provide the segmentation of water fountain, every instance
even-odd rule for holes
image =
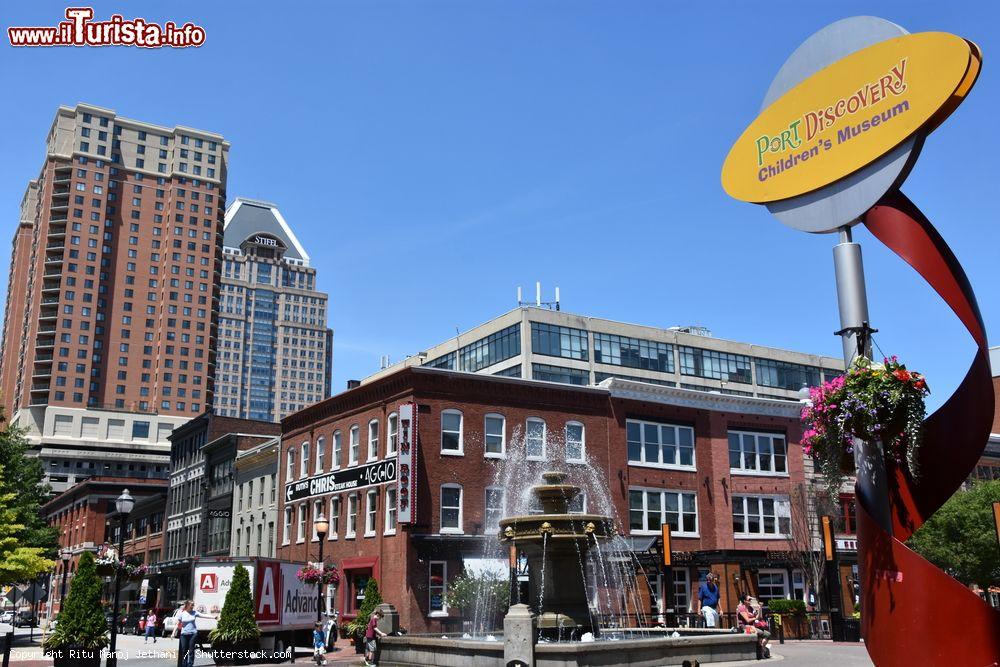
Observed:
[[[722,630],[656,627],[643,608],[636,579],[641,572],[630,545],[618,528],[617,514],[604,471],[576,457],[567,457],[562,443],[547,441],[542,451],[549,454],[545,461],[528,457],[516,432],[503,459],[497,463],[493,489],[503,489],[502,516],[495,525],[497,538],[486,541],[481,559],[507,563],[512,551],[519,562],[526,562],[527,595],[503,607],[489,585],[478,595],[474,611],[466,619],[465,632],[452,635],[410,635],[384,638],[379,663],[385,667],[421,665],[429,667],[570,667],[586,665],[628,664],[633,667],[651,667],[679,663],[688,658],[703,662],[749,659],[755,656],[754,637]],[[525,480],[537,479],[542,483],[525,484]],[[503,629],[495,624],[503,614]]]
[[[582,492],[579,486],[565,483],[567,473],[549,470],[541,475],[546,483],[532,487],[531,491],[540,502],[542,513],[504,518],[499,522],[501,542],[527,558],[529,577],[529,601],[537,603],[539,631],[547,638],[578,638],[588,632],[596,636],[600,630],[589,602],[584,573],[581,568],[596,540],[608,540],[614,536],[611,517],[595,514],[569,514],[569,504]]]

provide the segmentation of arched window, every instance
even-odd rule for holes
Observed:
[[[292,481],[294,477],[295,463],[295,451],[292,447],[287,451],[286,466],[286,481]]]
[[[585,461],[585,429],[582,423],[575,421],[568,421],[565,426],[565,452],[566,460],[570,462],[581,462]]]
[[[304,441],[301,446],[301,450],[300,471],[299,475],[300,479],[307,477],[308,473],[309,449],[310,446],[308,441]]]
[[[368,425],[368,445],[367,460],[370,461],[378,459],[379,422],[377,419],[372,419]]]
[[[324,436],[317,439],[316,456],[315,475],[324,472],[325,442]]]
[[[459,534],[463,533],[463,490],[460,484],[442,484],[440,495],[440,533],[452,533]]]
[[[351,426],[349,437],[349,465],[357,465],[359,461],[360,447],[360,427],[356,424]]]
[[[526,457],[531,460],[544,460],[546,457],[546,425],[543,419],[532,417],[527,420],[526,425],[525,437]]]
[[[339,469],[341,465],[342,453],[342,433],[338,430],[333,433],[332,440],[333,438],[331,461],[331,470]]]
[[[505,454],[506,428],[506,421],[504,415],[496,413],[491,413],[484,416],[484,456],[490,458],[503,458]]]
[[[387,428],[388,432],[387,437],[387,444],[386,457],[396,455],[398,448],[398,415],[394,412],[389,415],[387,419],[388,424]]]
[[[441,453],[449,455],[463,455],[464,451],[463,430],[463,415],[459,410],[449,409],[441,412]]]

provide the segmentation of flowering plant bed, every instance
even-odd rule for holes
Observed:
[[[339,572],[336,567],[330,564],[308,563],[296,572],[296,576],[301,582],[316,585],[321,584],[338,586],[340,579]]]
[[[805,428],[802,440],[804,454],[812,456],[831,493],[835,497],[845,479],[854,469],[854,438],[869,441],[877,440],[882,443],[885,457],[907,467],[912,476],[918,476],[917,455],[921,441],[923,420],[926,414],[925,397],[929,392],[925,378],[920,374],[909,370],[894,357],[884,359],[882,366],[860,357],[844,375],[833,379],[818,387],[810,388],[810,404],[801,412]]]

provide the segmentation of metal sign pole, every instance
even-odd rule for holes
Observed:
[[[839,229],[840,242],[833,249],[835,274],[841,329],[836,333],[842,337],[845,364],[848,370],[857,357],[872,358],[871,345],[871,333],[876,330],[870,329],[867,298],[861,248],[859,244],[853,242],[850,227],[845,225]],[[864,506],[871,509],[874,519],[888,534],[892,535],[892,523],[889,507],[888,486],[881,442],[876,439],[870,442],[854,439],[854,450],[858,495],[864,499]]]

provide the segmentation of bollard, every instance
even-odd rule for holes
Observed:
[[[14,635],[14,631],[6,633],[5,637],[2,663],[2,667],[9,667],[10,657]]]

